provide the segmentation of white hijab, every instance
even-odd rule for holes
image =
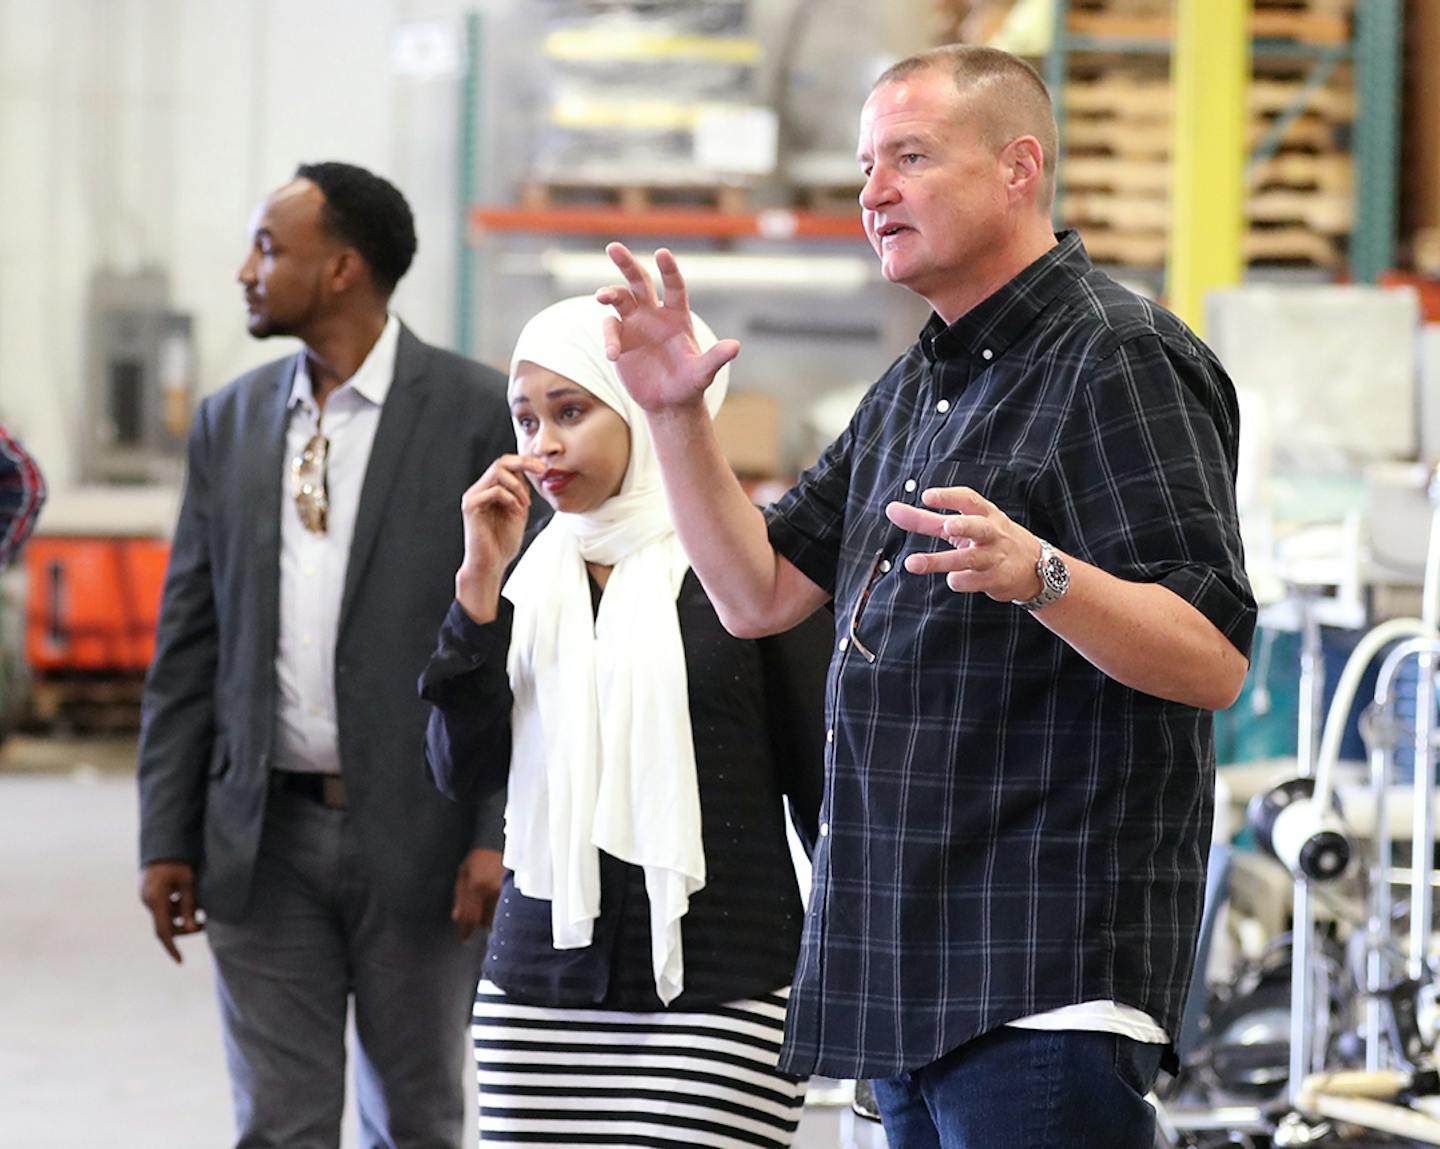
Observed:
[[[643,868],[650,909],[653,972],[657,994],[667,1006],[684,986],[680,921],[706,878],[686,667],[675,602],[689,562],[675,534],[645,416],[620,382],[604,351],[603,320],[614,312],[588,296],[552,304],[526,323],[514,350],[511,368],[525,360],[576,382],[623,417],[630,429],[630,459],[619,493],[585,514],[556,513],[519,561],[502,593],[515,606],[508,669],[514,700],[504,862],[523,895],[551,900],[553,945],[559,950],[588,947],[600,906],[598,850]],[[612,566],[597,614],[593,614],[586,561]],[[722,369],[706,394],[712,415],[723,399],[729,368]],[[692,317],[702,352],[717,342],[707,325]]]

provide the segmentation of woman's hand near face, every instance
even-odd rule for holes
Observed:
[[[525,473],[541,474],[546,465],[537,458],[511,454],[499,457],[465,493],[461,503],[465,550],[462,564],[456,576],[456,598],[475,622],[484,623],[495,619],[504,571],[519,552],[527,523],[532,495]]]

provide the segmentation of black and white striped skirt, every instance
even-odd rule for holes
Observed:
[[[740,1149],[790,1146],[800,1119],[805,1084],[776,1069],[789,989],[702,1012],[636,1012],[538,1007],[515,1004],[488,980],[481,983],[474,1007],[472,1031],[478,1072],[480,1141],[546,1146],[597,1145],[654,1149]]]

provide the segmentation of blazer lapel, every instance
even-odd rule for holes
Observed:
[[[253,652],[261,665],[256,667],[256,682],[273,682],[273,675],[263,668],[272,665],[278,643],[281,521],[284,510],[286,461],[284,456],[289,417],[289,400],[298,359],[293,357],[275,365],[272,390],[259,398],[244,448],[248,517],[249,561],[252,565],[260,598],[251,616],[254,621]]]
[[[280,515],[283,509],[285,461],[284,457],[290,412],[289,401],[298,359],[293,357],[276,365],[273,391],[262,400],[253,432],[255,437],[248,453],[254,464],[248,468],[251,481],[250,511],[253,525],[252,535],[259,569],[274,568],[277,572],[277,594],[280,538]]]
[[[403,463],[406,449],[428,398],[424,377],[425,347],[402,323],[396,353],[395,377],[382,409],[363,484],[348,563],[338,628],[343,632],[352,609],[356,590],[363,577],[384,519],[385,505]]]

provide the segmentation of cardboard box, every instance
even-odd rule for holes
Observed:
[[[774,396],[759,392],[731,392],[714,421],[717,435],[726,458],[737,474],[743,477],[766,478],[779,476],[783,464],[781,438],[782,403]]]

